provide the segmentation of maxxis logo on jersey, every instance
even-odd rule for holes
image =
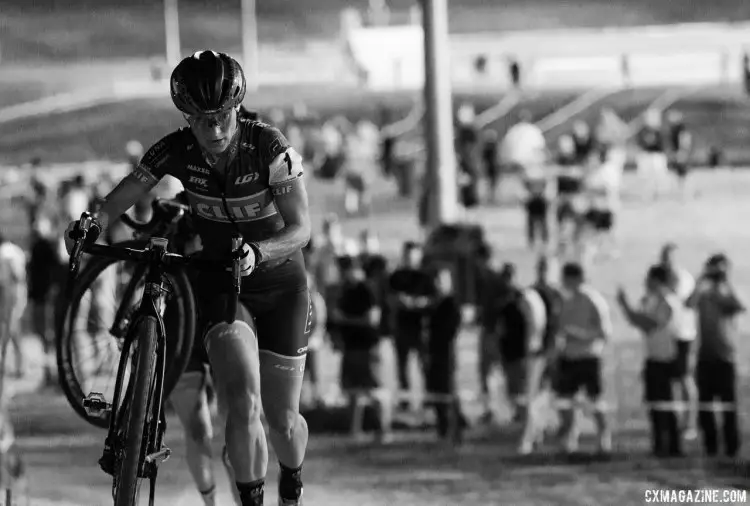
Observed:
[[[185,167],[190,171],[197,172],[203,174],[208,175],[212,174],[211,173],[210,169],[207,168],[189,164]]]

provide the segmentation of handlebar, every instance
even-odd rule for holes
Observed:
[[[70,278],[68,286],[72,287],[80,266],[80,260],[83,253],[124,261],[131,261],[139,263],[151,263],[160,266],[174,266],[189,267],[210,272],[231,272],[234,296],[228,299],[226,322],[231,324],[235,318],[242,277],[241,262],[243,255],[243,237],[237,232],[232,238],[232,253],[230,261],[219,261],[167,252],[168,241],[164,238],[151,237],[146,248],[140,249],[91,243],[86,243],[87,237],[93,225],[98,225],[90,212],[84,212],[77,223],[71,235],[75,242],[70,254],[69,272]]]

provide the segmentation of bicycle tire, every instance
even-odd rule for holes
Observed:
[[[132,395],[128,404],[123,403],[126,408],[126,422],[125,447],[117,450],[123,454],[117,456],[118,465],[116,469],[115,506],[136,506],[140,488],[139,474],[145,456],[143,455],[147,417],[155,398],[153,390],[155,386],[159,320],[151,316],[144,316],[137,321],[134,331],[138,346],[136,364],[131,373],[131,381],[135,380],[133,386],[129,391]]]
[[[69,403],[76,413],[93,426],[106,429],[110,426],[107,418],[89,416],[82,402],[86,394],[76,372],[73,353],[72,322],[76,321],[76,312],[82,298],[91,285],[104,270],[118,262],[117,260],[99,257],[92,257],[76,280],[70,296],[63,304],[56,326],[56,353],[59,383]],[[193,343],[196,323],[195,318],[196,308],[190,283],[183,269],[169,270],[167,272],[178,302],[176,306],[178,323],[176,336],[170,336],[169,343],[167,367],[164,390],[166,398],[173,389],[189,360]],[[120,246],[139,249],[144,247],[146,243],[139,241],[125,241]]]

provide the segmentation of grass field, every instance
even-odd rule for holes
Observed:
[[[32,61],[70,61],[93,58],[150,57],[164,52],[163,2],[151,0],[132,0],[126,3],[110,0],[79,0],[62,2],[58,0],[4,0],[0,20],[4,29],[1,37],[3,62],[20,63]],[[481,0],[450,0],[450,30],[457,32],[635,25],[705,21],[734,21],[750,18],[750,7],[742,0],[713,0],[707,3],[682,0],[660,2],[637,0],[557,2],[553,0],[516,0],[500,3]],[[275,0],[271,2],[257,2],[260,40],[266,42],[298,43],[311,37],[329,39],[335,38],[339,31],[339,12],[346,7],[366,8],[367,0]],[[180,0],[180,28],[184,53],[206,47],[228,50],[240,48],[239,0]],[[390,0],[393,11],[402,13],[417,2],[411,0]]]
[[[306,468],[308,505],[360,505],[364,506],[533,505],[551,506],[644,505],[644,490],[653,488],[750,487],[747,465],[743,463],[733,465],[701,459],[697,443],[687,444],[688,458],[680,461],[654,461],[647,456],[647,438],[639,375],[642,356],[639,336],[625,325],[619,312],[614,309],[615,337],[606,355],[607,398],[612,402],[616,431],[613,459],[600,462],[581,461],[569,462],[551,454],[522,458],[513,455],[516,434],[507,428],[475,431],[463,447],[454,449],[432,442],[430,435],[401,434],[392,447],[383,448],[351,443],[341,436],[313,434]],[[743,220],[750,212],[750,203],[745,197],[750,190],[750,173],[744,172],[696,172],[693,183],[701,196],[691,204],[673,200],[657,203],[638,202],[635,181],[626,175],[625,204],[617,222],[622,256],[597,265],[590,274],[591,281],[612,303],[616,287],[621,284],[634,296],[640,292],[642,276],[665,240],[679,243],[679,262],[695,273],[707,255],[722,249],[736,262],[731,278],[740,293],[750,297],[750,269],[744,256],[750,245],[750,233]],[[103,434],[85,426],[55,393],[45,392],[20,399],[15,412],[19,424],[20,444],[28,460],[33,493],[39,498],[65,500],[70,504],[107,505],[108,489],[106,477],[95,467]],[[381,237],[385,251],[393,257],[402,241],[417,236],[413,203],[394,199],[392,188],[381,184],[377,189],[376,217],[345,222],[346,233],[354,235],[363,227],[370,227]],[[533,257],[524,250],[521,209],[501,207],[483,209],[478,216],[498,254],[498,260],[517,262],[521,281],[531,281]],[[197,505],[182,458],[184,453],[176,423],[171,424],[169,442],[176,451],[175,457],[161,467],[159,503]],[[750,388],[750,327],[743,317],[738,362],[744,437],[750,436],[748,392]],[[476,333],[466,328],[459,341],[460,385],[464,391],[476,390]],[[335,202],[335,189],[315,182],[313,207],[317,216]],[[324,368],[326,382],[335,380],[338,357],[328,355]],[[467,404],[469,416],[477,416],[477,405]]]

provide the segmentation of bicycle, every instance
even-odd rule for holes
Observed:
[[[168,239],[151,236],[145,249],[85,243],[94,220],[90,213],[84,213],[71,234],[75,242],[70,257],[69,272],[72,278],[78,273],[82,253],[125,261],[147,266],[144,292],[141,302],[135,312],[123,342],[112,404],[107,402],[101,393],[92,392],[83,401],[84,408],[91,413],[106,413],[109,423],[103,454],[99,461],[101,469],[113,477],[114,506],[133,506],[138,504],[141,481],[147,477],[150,483],[149,506],[154,505],[158,465],[170,457],[171,451],[162,443],[166,428],[164,384],[167,354],[163,317],[167,290],[162,274],[169,268],[185,269],[189,267],[218,272],[231,270],[235,297],[228,297],[226,322],[234,322],[241,284],[241,259],[243,239],[238,233],[232,237],[232,264],[185,256],[167,252]]]
[[[91,385],[97,378],[97,373],[105,368],[107,359],[120,353],[125,336],[131,326],[138,297],[144,286],[147,266],[130,265],[109,257],[90,257],[74,282],[68,285],[68,297],[62,298],[56,323],[56,354],[59,382],[67,400],[76,413],[89,423],[104,430],[110,426],[105,413],[96,413],[86,409],[81,402],[94,390],[98,390],[106,398],[111,398],[114,363],[104,378],[110,385]],[[166,369],[164,391],[168,397],[190,357],[190,345],[195,328],[195,308],[189,281],[182,270],[166,272],[165,279],[169,283],[168,306],[174,312],[175,322],[167,341],[169,355],[173,358]],[[138,222],[126,215],[121,216],[122,222],[139,233],[141,237],[120,243],[124,247],[142,249],[147,245],[147,236],[168,238],[170,250],[182,251],[174,246],[187,232],[178,229],[190,207],[175,199],[156,199],[152,204],[153,212],[151,220],[146,223]],[[77,362],[81,350],[93,350],[100,364],[91,368]],[[109,309],[112,318],[104,322],[101,313],[92,325],[90,314],[96,309],[104,313],[101,298],[117,305]],[[102,293],[103,278],[115,293]],[[107,357],[101,358],[102,349],[107,352]]]

